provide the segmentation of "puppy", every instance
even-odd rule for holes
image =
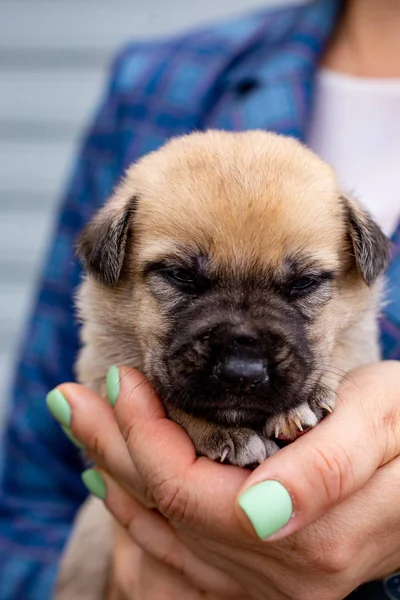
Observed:
[[[298,433],[312,427],[334,407],[336,389],[346,371],[379,359],[377,319],[382,288],[380,277],[388,261],[388,240],[355,200],[344,195],[331,168],[296,140],[260,131],[237,133],[210,131],[176,138],[132,166],[106,206],[100,210],[81,235],[77,250],[87,273],[78,295],[83,347],[76,366],[79,381],[105,397],[105,376],[109,365],[131,365],[145,373],[165,405],[169,417],[183,425],[199,454],[241,466],[255,466],[278,450],[277,439],[294,440]],[[81,562],[68,551],[62,581],[71,580],[71,563]],[[88,555],[83,542],[75,543],[83,557]]]

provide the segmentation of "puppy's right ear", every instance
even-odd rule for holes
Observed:
[[[108,286],[114,286],[119,280],[124,261],[130,222],[137,203],[137,198],[133,197],[122,203],[120,199],[116,197],[99,211],[84,229],[78,239],[77,253],[86,271],[102,283]]]

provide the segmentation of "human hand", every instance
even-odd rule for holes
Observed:
[[[197,557],[180,542],[175,531],[164,517],[155,510],[154,502],[147,493],[143,481],[133,465],[124,440],[116,423],[112,409],[103,399],[79,384],[64,384],[49,394],[47,400],[49,408],[71,441],[80,448],[85,447],[85,452],[102,470],[103,475],[100,480],[98,472],[91,469],[84,472],[83,479],[89,489],[103,500],[105,493],[104,481],[107,480],[107,496],[111,492],[118,505],[119,513],[116,519],[123,523],[130,535],[123,535],[121,526],[116,528],[117,534],[113,550],[112,580],[108,600],[122,600],[133,596],[137,600],[155,600],[159,597],[166,600],[167,590],[171,598],[185,597],[189,600],[229,598],[233,600],[246,600],[239,585],[225,574]],[[155,568],[154,576],[150,577],[150,564]],[[183,588],[186,594],[180,595]],[[129,524],[124,520],[129,517]],[[151,596],[146,595],[151,589]]]
[[[342,598],[363,581],[389,573],[400,564],[399,535],[399,487],[393,484],[399,477],[399,428],[397,392],[400,376],[398,363],[383,363],[358,370],[340,389],[340,400],[334,414],[305,436],[269,459],[251,474],[247,471],[214,463],[202,458],[196,460],[193,447],[181,428],[165,418],[161,406],[147,384],[136,387],[144,379],[136,373],[121,370],[121,389],[114,413],[126,441],[118,435],[114,418],[104,403],[102,426],[115,424],[112,437],[93,425],[96,397],[89,399],[88,392],[79,387],[61,386],[73,406],[73,432],[96,456],[99,465],[116,475],[125,487],[121,487],[106,475],[107,505],[113,514],[129,528],[136,519],[130,506],[132,490],[145,503],[154,502],[171,524],[179,542],[189,548],[186,567],[199,557],[238,583],[249,597],[287,598],[328,599]],[[267,542],[259,541],[235,499],[251,487],[267,480],[281,482],[291,495],[285,501],[288,518],[291,502],[294,507],[293,516],[283,528]],[[267,491],[262,512],[253,521],[261,534],[272,531],[279,523],[273,509],[271,492]],[[242,504],[249,514],[249,494]],[[278,485],[274,487],[285,498],[285,490]],[[116,445],[120,455],[116,462]]]
[[[210,594],[194,588],[184,574],[147,554],[135,543],[125,529],[116,524],[115,539],[111,572],[106,600],[176,600],[181,597],[187,600],[220,600],[217,596]]]

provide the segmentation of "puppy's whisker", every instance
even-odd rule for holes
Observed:
[[[119,382],[121,383],[124,378],[134,370],[134,367],[129,367],[128,371],[123,375],[119,377]]]
[[[345,380],[351,383],[355,383],[353,376],[348,373],[343,373],[345,374],[340,374],[341,380]],[[328,373],[336,375],[336,373],[334,372],[328,372]]]
[[[335,375],[339,375],[344,380],[350,381],[350,382],[354,383],[354,380],[352,376],[346,371],[337,367],[336,367],[329,365],[325,366],[323,363],[319,365],[324,368],[323,375],[327,373]]]
[[[319,362],[319,367],[326,369],[334,370],[336,372],[344,375],[347,374],[347,371],[329,363],[327,363]]]
[[[130,390],[126,395],[126,399],[130,400],[132,395],[140,386],[144,385],[149,382],[148,381],[146,378],[143,378],[143,379],[130,389]]]
[[[330,393],[336,396],[340,401],[344,401],[344,400],[340,393],[336,390],[332,388],[328,385],[322,385],[321,388],[329,393]]]
[[[340,375],[334,372],[325,371],[322,376],[321,379],[328,379],[336,381],[338,384],[344,378],[340,373]]]

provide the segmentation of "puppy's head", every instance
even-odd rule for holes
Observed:
[[[255,424],[311,399],[329,366],[331,354],[344,335],[370,307],[370,289],[387,263],[388,249],[386,237],[354,201],[343,197],[331,168],[295,140],[263,132],[233,133],[211,131],[175,139],[158,151],[147,156],[133,166],[109,203],[98,213],[80,237],[79,252],[88,273],[86,297],[92,308],[85,314],[99,322],[104,345],[110,345],[118,361],[142,367],[166,403],[214,422]]]

